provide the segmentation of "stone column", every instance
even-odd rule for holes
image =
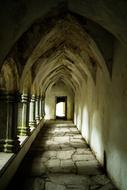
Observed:
[[[40,121],[43,117],[43,111],[42,107],[43,109],[42,104],[42,97],[40,97],[40,114],[39,112],[40,116]]]
[[[18,151],[20,147],[17,135],[17,119],[18,107],[17,94],[13,94],[5,92],[1,91],[3,92],[0,92],[0,151],[7,152],[16,152]]]
[[[29,136],[30,134],[30,129],[28,121],[29,121],[29,98],[27,94],[23,94],[22,96],[21,94],[21,98],[22,110],[20,106],[20,109],[18,118],[21,118],[17,120],[20,122],[18,124],[18,134],[21,136]]]
[[[30,102],[29,115],[29,126],[31,127],[35,127],[36,126],[35,113],[35,102],[36,98],[34,94],[33,96],[32,94]]]
[[[38,95],[36,98],[36,103],[35,101],[36,106],[35,107],[35,118],[37,125],[40,121],[40,117],[39,113],[40,109],[39,110],[40,104],[40,97]]]
[[[44,119],[45,113],[45,97],[42,97],[42,115]]]

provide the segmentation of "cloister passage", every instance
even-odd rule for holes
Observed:
[[[127,45],[127,2],[123,0],[57,0],[36,1],[32,0],[27,1],[23,0],[16,1],[12,0],[0,1],[0,108],[0,189],[6,189],[19,167],[24,157],[30,149],[30,153],[27,158],[34,152],[31,147],[37,147],[34,145],[39,140],[36,152],[38,154],[38,148],[43,145],[45,137],[45,124],[48,121],[63,119],[67,122],[72,121],[77,128],[77,133],[80,132],[82,136],[77,141],[84,141],[84,151],[87,143],[108,177],[102,176],[96,181],[103,181],[103,184],[94,184],[93,186],[87,183],[87,185],[79,183],[80,187],[73,186],[59,187],[56,188],[80,189],[85,188],[98,189],[110,189],[114,188],[109,180],[120,190],[127,190],[127,181],[125,176],[127,176],[127,143],[126,139],[127,129],[127,63],[126,59]],[[84,153],[79,156],[73,151],[70,163],[76,167],[78,167],[74,161],[75,157],[80,161],[81,158],[85,159],[87,157]],[[72,178],[80,182],[87,179],[78,175]],[[76,141],[75,135],[71,134],[73,138],[67,137],[73,141]],[[43,177],[42,182],[37,178],[38,185],[45,182]],[[62,136],[61,127],[52,130],[58,130]],[[84,164],[81,168],[81,171],[85,171]],[[59,160],[58,163],[60,162],[66,165],[64,161]],[[92,152],[89,156],[93,158]],[[36,187],[41,189],[42,185]],[[46,165],[51,162],[46,161]],[[51,189],[49,184],[47,188]],[[91,180],[91,176],[87,181]],[[75,175],[79,173],[72,173]]]
[[[117,190],[105,174],[103,169],[98,162],[87,144],[82,137],[80,133],[74,124],[70,121],[56,121],[51,121],[46,122],[29,151],[21,165],[20,168],[12,181],[8,186],[8,190],[12,189],[27,190],[35,189],[36,190],[52,190],[50,189],[59,190],[89,190],[94,189]]]

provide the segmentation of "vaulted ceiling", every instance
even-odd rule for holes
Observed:
[[[22,75],[21,82],[22,84],[25,77],[31,69],[34,73],[33,85],[34,84],[39,86],[43,86],[44,92],[52,80],[52,84],[57,81],[61,80],[70,85],[73,90],[80,86],[84,79],[86,82],[87,77],[91,77],[94,82],[96,78],[96,73],[97,67],[107,72],[106,64],[103,57],[100,52],[98,48],[93,40],[88,34],[81,26],[74,17],[68,14],[62,18],[57,20],[55,24],[46,34],[42,35],[39,41],[36,46],[33,50],[26,62],[24,68]]]
[[[127,4],[125,1],[121,1],[114,7],[115,0],[109,1],[89,1],[85,0],[75,1],[67,0],[69,1],[44,1],[46,2],[39,1],[38,4],[31,0],[27,2],[25,1],[13,2],[8,1],[8,6],[2,3],[3,7],[1,11],[2,18],[0,18],[0,22],[2,22],[3,26],[0,32],[1,40],[1,55],[0,59],[2,64],[5,57],[13,57],[17,65],[21,80],[20,83],[21,88],[23,88],[23,84],[27,82],[28,76],[31,72],[31,78],[32,88],[36,87],[43,92],[50,86],[54,85],[57,81],[61,81],[71,88],[74,93],[82,84],[87,81],[88,76],[96,84],[96,75],[97,69],[99,69],[110,77],[112,69],[112,65],[113,45],[115,37],[126,45],[127,43],[125,35],[127,28],[124,24],[126,19],[121,19],[127,17],[127,12],[125,6]],[[2,11],[6,8],[6,15],[4,11]],[[11,11],[13,7],[13,11]]]

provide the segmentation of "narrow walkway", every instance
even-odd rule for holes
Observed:
[[[103,190],[114,190],[116,189],[109,180],[104,173],[98,162],[95,158],[93,154],[75,126],[69,121],[65,122],[48,122],[42,129],[30,150],[20,168],[17,174],[11,184],[10,184],[8,189],[29,190],[98,190],[96,189]],[[16,187],[16,181],[18,185]]]

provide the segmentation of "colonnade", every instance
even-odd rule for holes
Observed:
[[[20,149],[20,145],[19,136],[28,136],[31,134],[32,130],[36,128],[39,123],[44,117],[44,104],[45,99],[44,96],[37,96],[33,95],[29,96],[28,94],[24,94],[12,93],[8,93],[3,91],[1,92],[0,93],[0,122],[1,120],[0,127],[0,151],[3,152],[16,152]]]

